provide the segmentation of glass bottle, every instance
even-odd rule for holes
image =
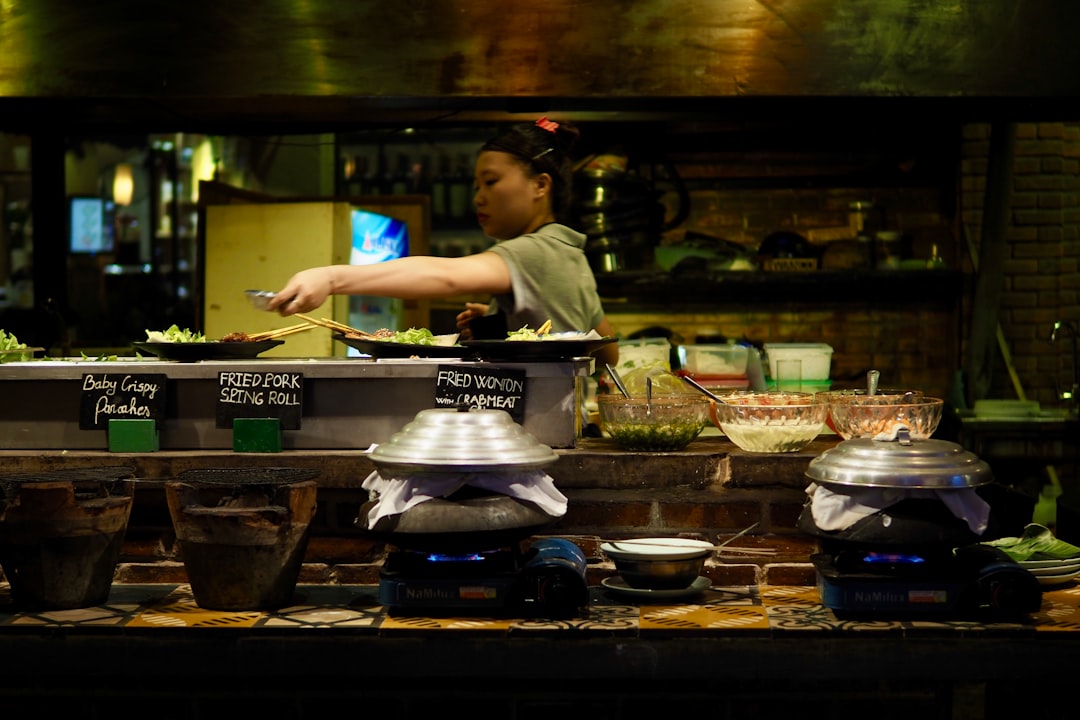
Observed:
[[[450,187],[448,213],[449,217],[455,221],[464,221],[468,219],[471,213],[471,203],[473,183],[473,172],[466,153],[458,154],[453,180]]]
[[[438,167],[432,178],[430,191],[431,199],[431,207],[433,222],[438,223],[444,222],[447,218],[449,205],[448,198],[450,186],[452,179],[449,155],[443,153],[439,155]]]
[[[399,152],[392,180],[392,185],[391,194],[396,195],[404,195],[409,194],[414,183],[413,174],[413,169],[410,164],[408,155]]]
[[[386,195],[391,193],[392,187],[392,182],[384,145],[379,145],[377,152],[375,167],[369,181],[365,183],[365,187],[366,193],[373,195]]]

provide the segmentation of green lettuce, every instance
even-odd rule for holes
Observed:
[[[411,328],[408,330],[395,332],[387,341],[397,343],[427,346],[432,346],[436,344],[433,333],[428,328]]]
[[[0,351],[19,350],[26,349],[27,347],[25,343],[21,343],[14,334],[10,334],[0,328]]]
[[[164,331],[156,331],[146,330],[147,338],[147,342],[164,343],[198,343],[207,342],[207,338],[203,334],[187,329],[181,329],[175,324],[174,324]]]

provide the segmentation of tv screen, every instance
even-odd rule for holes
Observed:
[[[409,242],[407,226],[404,222],[381,214],[355,208],[351,212],[352,245],[350,264],[359,265],[367,265],[407,256],[409,252]]]
[[[94,197],[70,197],[69,202],[69,250],[73,253],[95,253],[112,252],[115,248],[115,242],[113,224],[114,204],[110,201]]]
[[[352,243],[350,261],[352,265],[368,265],[407,256],[409,252],[409,237],[406,223],[384,215],[353,207],[351,215]],[[363,295],[354,295],[349,298],[349,325],[366,332],[375,332],[383,328],[397,330],[403,316],[403,303],[401,299]],[[346,355],[357,356],[361,354],[355,348],[349,347]]]

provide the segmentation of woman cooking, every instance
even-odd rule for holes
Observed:
[[[595,331],[604,337],[615,334],[605,315],[584,250],[586,236],[558,222],[570,206],[572,170],[569,154],[579,135],[575,128],[542,118],[534,124],[517,124],[482,145],[475,166],[475,203],[478,221],[485,234],[499,242],[484,252],[462,257],[411,256],[370,265],[334,265],[306,269],[295,274],[267,305],[284,316],[317,308],[331,295],[372,295],[410,299],[443,297],[483,293],[492,294],[491,304],[469,303],[456,320],[463,337],[469,337],[469,324],[474,318],[502,313],[510,331],[527,326],[535,330],[550,319],[552,332]],[[617,363],[617,343],[611,343],[596,351],[597,363]]]

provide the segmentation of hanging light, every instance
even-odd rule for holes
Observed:
[[[131,204],[133,196],[133,176],[131,164],[121,163],[115,167],[112,192],[115,204],[119,206],[127,206]]]

